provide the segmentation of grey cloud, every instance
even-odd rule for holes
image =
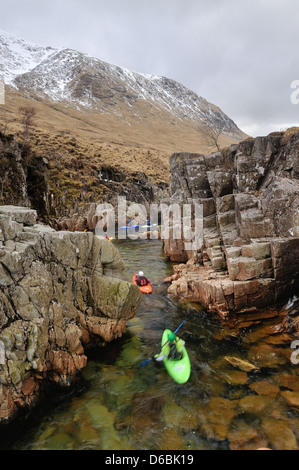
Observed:
[[[250,129],[259,134],[278,129],[286,124],[299,124],[299,105],[290,104],[291,82],[299,78],[297,46],[299,42],[299,2],[295,0],[128,0],[16,0],[0,1],[1,20],[0,28],[36,43],[58,47],[70,47],[107,61],[139,72],[163,75],[176,80],[220,107],[244,130]]]

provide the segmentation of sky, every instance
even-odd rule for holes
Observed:
[[[175,80],[219,107],[245,132],[252,136],[263,135],[299,124],[299,1],[295,0],[8,0],[0,0],[0,29],[42,46],[63,47],[71,48],[108,62],[137,72],[164,76]]]

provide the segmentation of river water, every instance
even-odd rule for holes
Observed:
[[[169,298],[162,280],[172,272],[170,263],[165,259],[161,241],[126,241],[115,241],[126,264],[126,279],[131,281],[134,272],[142,270],[154,283],[153,295],[143,296],[142,305],[134,318],[129,321],[124,336],[101,350],[90,354],[87,366],[72,389],[53,393],[45,398],[35,411],[23,417],[21,424],[1,438],[0,449],[55,450],[65,449],[126,450],[173,450],[256,449],[264,446],[273,449],[298,449],[299,427],[299,396],[299,367],[291,363],[291,340],[286,334],[274,332],[273,327],[279,323],[279,319],[270,319],[259,322],[241,322],[235,327],[225,325],[217,318],[207,313],[196,303],[184,301],[175,301]],[[175,330],[185,320],[177,335],[185,340],[192,366],[191,376],[187,384],[177,385],[167,373],[163,365],[151,362],[140,368],[141,362],[159,352],[163,330],[167,328]],[[232,363],[232,358],[247,361],[245,365]],[[250,371],[248,363],[257,368]]]

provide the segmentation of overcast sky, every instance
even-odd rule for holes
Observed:
[[[122,66],[137,72],[161,75],[174,79],[222,109],[243,130],[253,136],[267,134],[272,131],[299,124],[299,104],[291,104],[291,83],[299,78],[299,0],[294,0],[0,0],[0,28],[34,43],[47,46],[72,48],[88,54],[110,63]]]

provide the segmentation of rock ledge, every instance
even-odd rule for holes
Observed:
[[[70,384],[78,371],[86,366],[87,358],[85,352],[92,344],[103,345],[122,335],[128,320],[134,316],[140,304],[141,298],[139,288],[121,279],[125,267],[118,251],[112,243],[91,233],[73,232],[57,232],[47,226],[38,224],[36,212],[27,208],[10,206],[0,206],[0,424],[6,423],[15,416],[20,407],[35,404],[43,385],[49,380],[65,386]]]
[[[184,240],[169,239],[165,243],[165,253],[173,262],[185,263],[175,267],[168,293],[178,296],[195,298],[208,309],[217,312],[224,318],[228,318],[231,314],[249,312],[256,313],[270,306],[274,307],[298,292],[299,276],[299,131],[295,129],[284,133],[276,133],[254,139],[248,139],[223,151],[208,155],[180,153],[172,156],[170,162],[171,173],[170,202],[202,204],[203,210],[203,245],[197,253],[184,251]]]

